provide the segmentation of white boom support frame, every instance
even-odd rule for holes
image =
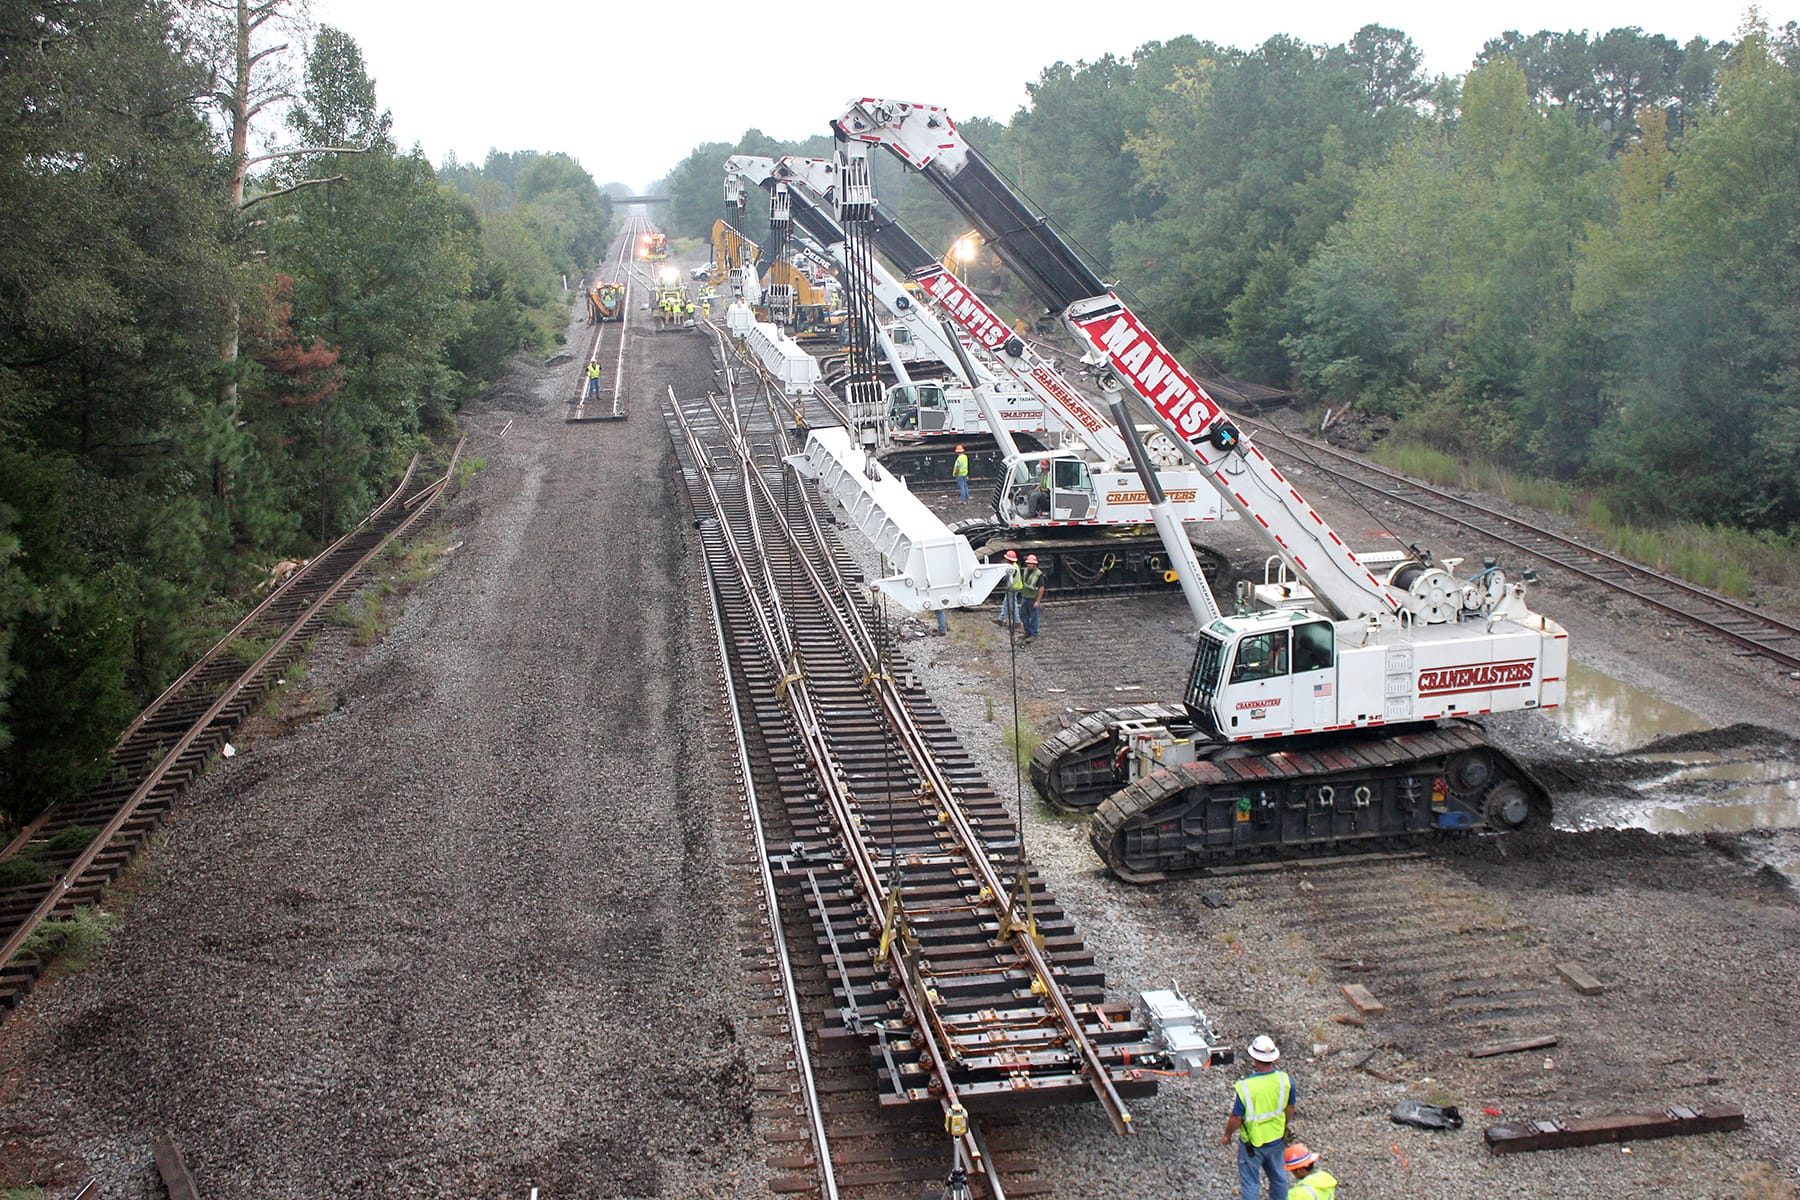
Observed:
[[[856,525],[897,572],[872,583],[871,590],[914,612],[981,605],[1010,569],[1005,563],[979,563],[966,538],[952,533],[934,513],[852,439],[851,432],[837,426],[811,429],[803,454],[789,456],[788,462],[842,504]]]
[[[1332,619],[1339,666],[1335,680],[1319,679],[1303,703],[1298,695],[1259,697],[1225,677],[1197,682],[1218,689],[1208,708],[1226,738],[1270,736],[1560,704],[1566,693],[1567,634],[1559,625],[1528,608],[1524,586],[1510,583],[1492,566],[1471,580],[1456,580],[1445,567],[1422,559],[1404,562],[1379,580],[1127,306],[964,140],[945,108],[867,97],[853,100],[835,124],[843,146],[880,145],[930,181],[1031,283],[1085,347],[1103,382],[1157,426],[1235,511],[1260,528],[1300,586],[1288,587],[1281,611],[1215,622],[1212,628],[1233,653],[1238,641],[1319,610]],[[1258,717],[1262,731],[1253,733],[1238,718]]]

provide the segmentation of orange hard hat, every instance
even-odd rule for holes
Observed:
[[[1048,467],[1052,461],[1048,458],[1042,458],[1039,463],[1040,467]]]
[[[1287,1146],[1284,1156],[1284,1165],[1289,1171],[1305,1169],[1315,1165],[1319,1158],[1318,1153],[1310,1150],[1304,1143],[1294,1142]]]
[[[1039,560],[1035,554],[1028,554],[1025,560],[1026,565],[1037,565]]]
[[[1005,561],[1012,562],[1018,562],[1018,556],[1015,550],[1009,550],[1005,552],[1004,556]]]
[[[955,451],[959,453],[964,452],[965,447],[961,444],[955,445]]]

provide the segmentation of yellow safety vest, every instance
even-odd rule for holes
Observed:
[[[1290,1184],[1289,1193],[1290,1200],[1334,1200],[1336,1186],[1338,1181],[1328,1172],[1322,1169],[1315,1169],[1303,1180],[1298,1180]]]
[[[1284,1070],[1256,1073],[1237,1082],[1234,1089],[1245,1110],[1241,1132],[1243,1139],[1252,1146],[1261,1146],[1284,1137],[1286,1127],[1286,1112],[1292,1093],[1291,1078]]]
[[[969,461],[966,452],[956,456],[953,466],[953,477],[966,477],[969,473]]]
[[[1041,583],[1042,573],[1040,569],[1034,568],[1014,572],[1013,589],[1022,597],[1028,595],[1035,595]]]
[[[587,376],[591,379],[598,379],[601,375],[601,366],[596,362],[590,362],[587,368]]]

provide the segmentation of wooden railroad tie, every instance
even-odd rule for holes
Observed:
[[[1745,1114],[1740,1106],[1722,1103],[1693,1108],[1677,1105],[1661,1111],[1573,1119],[1566,1122],[1551,1120],[1491,1125],[1485,1130],[1484,1139],[1490,1151],[1496,1154],[1555,1149],[1625,1141],[1738,1130],[1745,1127]]]
[[[199,1200],[197,1191],[178,1147],[170,1135],[164,1134],[154,1138],[152,1145],[153,1158],[171,1200]]]
[[[1597,995],[1605,991],[1606,987],[1580,964],[1572,961],[1556,964],[1556,970],[1575,991],[1582,995]]]
[[[1511,1042],[1496,1043],[1475,1047],[1469,1050],[1469,1057],[1482,1058],[1552,1047],[1559,1042],[1556,1034],[1536,1036]]]
[[[1360,984],[1351,983],[1340,985],[1340,989],[1345,998],[1357,1012],[1365,1017],[1385,1012],[1385,1006],[1370,993],[1367,988]]]

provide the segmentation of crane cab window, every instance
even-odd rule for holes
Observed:
[[[1328,669],[1334,664],[1334,637],[1332,625],[1325,622],[1311,622],[1296,627],[1293,631],[1293,670],[1297,673]]]
[[[1234,684],[1278,677],[1288,674],[1288,650],[1289,634],[1286,629],[1269,633],[1247,636],[1240,640],[1230,680]]]
[[[1052,465],[1054,485],[1058,490],[1091,490],[1092,486],[1087,464],[1079,459],[1068,458],[1054,460]]]
[[[895,346],[909,346],[913,344],[913,338],[912,331],[904,325],[892,326],[888,331],[890,339]]]
[[[918,406],[922,409],[940,410],[946,408],[946,399],[944,390],[941,385],[933,384],[919,384],[917,388],[917,398]]]

